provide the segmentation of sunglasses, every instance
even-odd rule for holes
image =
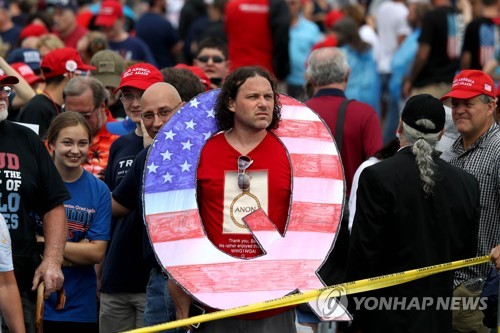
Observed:
[[[251,178],[246,172],[246,171],[250,166],[253,162],[253,161],[250,157],[243,155],[238,158],[238,185],[241,190],[246,191],[250,188],[250,182]]]
[[[219,56],[201,56],[197,58],[197,60],[203,63],[208,63],[209,60],[212,59],[213,63],[217,63],[217,64],[221,63],[225,61],[225,59]]]

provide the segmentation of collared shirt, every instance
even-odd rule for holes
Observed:
[[[489,254],[492,248],[500,243],[500,128],[495,122],[485,134],[481,137],[467,150],[464,149],[461,137],[456,140],[450,149],[441,155],[444,160],[467,171],[476,177],[480,183],[481,197],[480,195],[481,209],[481,213],[478,238],[478,246],[477,255],[481,256]],[[465,268],[457,271],[455,275],[454,287],[455,287],[466,281],[480,277],[486,279],[489,271],[489,264],[483,264]]]

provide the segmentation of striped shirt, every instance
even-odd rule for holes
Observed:
[[[488,255],[493,247],[500,243],[500,127],[495,122],[485,134],[481,137],[466,151],[463,147],[461,137],[456,140],[450,149],[441,155],[442,158],[452,164],[465,170],[475,176],[479,181],[481,193],[480,197],[481,209],[481,214],[479,228],[477,256]],[[472,279],[480,277],[486,279],[489,271],[489,263],[469,267],[459,270],[455,274],[454,287]]]

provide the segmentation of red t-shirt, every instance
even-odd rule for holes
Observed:
[[[269,21],[269,0],[233,0],[228,2],[225,8],[225,31],[227,36],[229,59],[231,59],[231,71],[242,66],[259,65],[274,73],[273,62],[273,44]]]
[[[88,29],[85,28],[81,26],[77,25],[73,31],[67,36],[63,37],[58,34],[58,36],[64,43],[66,47],[71,47],[76,49],[77,48],[77,44],[80,39],[88,33]]]
[[[197,196],[201,216],[208,237],[214,245],[229,255],[236,257],[252,258],[263,253],[241,218],[260,206],[277,227],[280,233],[284,233],[288,214],[291,191],[291,174],[289,161],[284,147],[272,134],[268,134],[259,145],[246,155],[254,161],[246,171],[251,177],[251,184],[248,194],[238,187],[237,179],[238,169],[237,163],[238,157],[242,155],[229,144],[223,133],[212,137],[204,147],[201,153],[197,174],[198,187]],[[289,307],[240,316],[237,318],[248,319],[257,319],[269,317],[288,310]]]
[[[201,153],[197,174],[198,178],[198,202],[203,223],[209,239],[220,249],[231,256],[238,257],[252,258],[262,253],[249,230],[241,219],[252,211],[260,207],[266,212],[270,219],[283,235],[288,213],[291,190],[291,175],[289,162],[284,146],[271,134],[267,134],[263,141],[247,155],[253,160],[253,164],[246,171],[252,177],[249,193],[245,193],[238,187],[237,178],[238,171],[237,164],[238,157],[242,155],[228,143],[224,134],[219,134],[207,142]]]

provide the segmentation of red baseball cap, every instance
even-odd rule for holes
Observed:
[[[17,77],[13,76],[11,76],[0,74],[0,84],[5,85],[10,85],[17,84],[19,81]]]
[[[122,73],[119,87],[115,89],[115,93],[119,90],[125,87],[131,87],[136,88],[141,90],[145,90],[155,83],[164,81],[161,72],[155,67],[147,63],[138,63],[133,65],[128,68]]]
[[[49,78],[59,76],[77,70],[81,70],[86,71],[95,70],[95,67],[84,64],[79,54],[75,48],[67,47],[53,50],[46,54],[43,58],[41,64],[41,69],[43,74],[45,78]]]
[[[332,28],[335,23],[344,17],[344,15],[341,11],[337,10],[330,10],[326,15],[324,20],[324,24],[326,28]]]
[[[49,32],[46,27],[40,24],[33,23],[26,26],[22,29],[19,38],[20,40],[24,40],[25,38],[32,37],[38,37],[49,33]]]
[[[123,17],[123,9],[121,3],[118,1],[112,0],[108,0],[102,2],[95,21],[95,26],[112,26],[118,18]]]
[[[441,97],[441,102],[449,98],[467,99],[475,97],[483,94],[491,97],[495,97],[495,86],[491,77],[487,74],[479,70],[463,70],[454,77],[451,91],[445,95]]]
[[[173,68],[182,68],[186,69],[190,71],[200,79],[200,81],[204,86],[206,91],[210,90],[211,86],[211,81],[202,69],[196,66],[191,66],[184,64],[178,64]]]
[[[35,74],[29,65],[26,64],[21,62],[11,64],[11,66],[31,85],[38,82],[42,82],[45,80],[41,77],[36,75]]]

